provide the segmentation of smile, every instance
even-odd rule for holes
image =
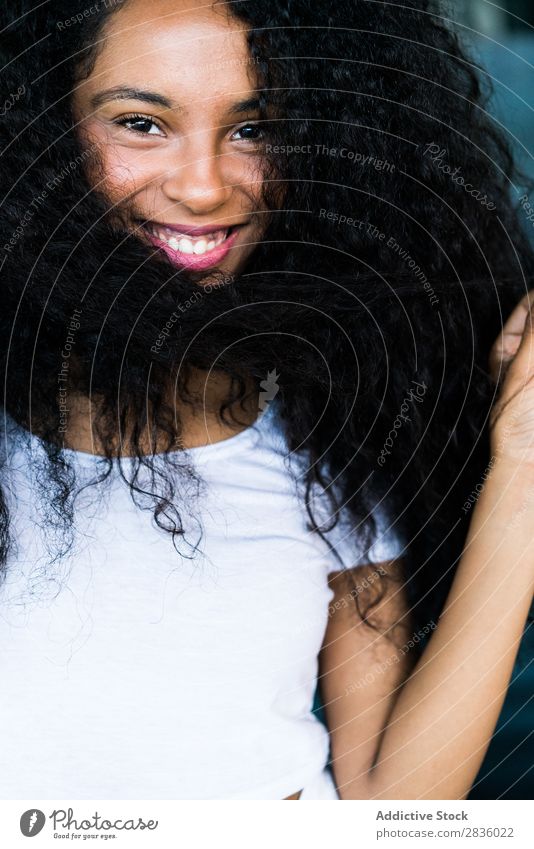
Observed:
[[[221,262],[233,246],[237,238],[240,225],[215,229],[207,227],[195,228],[177,225],[163,225],[156,222],[148,222],[142,227],[152,244],[163,249],[173,264],[186,268],[201,270],[215,266]]]

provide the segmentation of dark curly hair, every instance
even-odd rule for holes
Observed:
[[[361,560],[376,531],[373,513],[379,504],[387,505],[390,525],[405,543],[402,566],[417,629],[439,616],[465,537],[471,499],[488,463],[487,420],[495,390],[486,373],[489,348],[505,316],[525,290],[534,263],[514,198],[519,179],[507,141],[487,111],[489,89],[434,3],[423,0],[340,0],[334,4],[297,0],[239,0],[227,3],[230,13],[247,23],[267,137],[264,194],[273,215],[264,238],[238,278],[214,289],[174,325],[160,353],[150,350],[177,303],[196,296],[198,279],[177,269],[118,223],[85,175],[84,156],[73,131],[69,93],[92,69],[106,20],[127,0],[97,4],[89,15],[86,0],[12,0],[1,9],[2,90],[7,93],[1,122],[0,217],[1,278],[0,353],[4,408],[19,424],[43,437],[47,456],[42,482],[47,521],[59,530],[58,545],[68,549],[76,489],[74,472],[60,447],[57,379],[62,349],[75,316],[75,356],[68,374],[69,389],[100,400],[94,426],[104,445],[111,446],[119,431],[137,456],[127,481],[133,498],[179,546],[183,536],[181,482],[195,478],[194,470],[174,454],[144,455],[138,446],[147,425],[171,447],[180,435],[180,415],[166,397],[170,382],[182,403],[192,403],[187,391],[190,368],[218,369],[232,378],[221,416],[246,395],[248,378],[258,385],[273,368],[280,376],[277,403],[290,448],[307,459],[302,489],[311,528],[329,538],[315,515],[312,497],[318,486],[328,494],[335,518],[345,515],[354,531],[354,562]],[[7,571],[11,544],[10,517],[4,492],[0,501],[0,562]],[[359,614],[372,625],[376,594],[354,593]],[[111,473],[112,451],[109,446],[99,483]],[[79,15],[77,24],[66,28],[60,23]],[[285,187],[282,207],[277,188]]]

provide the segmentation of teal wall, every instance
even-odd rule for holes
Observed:
[[[460,19],[469,25],[487,26],[487,37],[468,34],[471,50],[493,78],[495,93],[490,109],[495,118],[503,125],[516,152],[520,164],[534,182],[534,32],[503,14],[498,20],[488,6],[484,6],[476,0],[463,3],[459,0],[456,4]],[[496,730],[469,798],[474,799],[534,799],[534,623],[526,629],[507,695]],[[529,15],[534,24],[534,0],[517,0],[508,5],[517,14]],[[318,695],[315,705],[318,717],[324,720],[320,700]],[[531,236],[534,247],[534,227],[525,221],[525,227]],[[518,199],[523,192],[518,188],[511,191]],[[530,200],[534,206],[534,191],[530,191]],[[500,33],[498,27],[503,24],[504,28]]]
[[[510,686],[497,728],[470,798],[487,799],[534,799],[534,623],[527,628]],[[473,44],[477,57],[493,77],[495,93],[491,106],[492,113],[505,126],[521,166],[534,182],[534,31],[526,28],[519,30],[515,20],[512,31],[492,35],[493,41],[479,37]],[[530,0],[528,6],[519,2],[510,4],[518,14],[534,15],[534,3]],[[526,221],[526,227],[534,244],[534,227]],[[534,191],[530,190],[529,197],[534,202]]]

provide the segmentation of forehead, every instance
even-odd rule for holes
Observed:
[[[195,0],[130,0],[109,18],[99,37],[102,40],[91,75],[80,86],[78,96],[91,95],[99,89],[120,84],[138,88],[156,90],[168,96],[169,100],[182,99],[179,92],[191,91],[213,101],[220,97],[227,101],[241,99],[244,91],[249,91],[254,87],[255,75],[247,44],[247,29],[244,23],[230,14],[226,3],[199,2]]]
[[[246,24],[232,16],[226,3],[199,2],[195,0],[129,0],[124,6],[110,17],[100,37],[102,41],[87,87],[93,90],[111,84],[124,83],[133,87],[157,89],[174,96],[190,87],[202,87],[206,97],[216,97],[218,93],[241,92],[254,86],[254,66],[249,55]]]

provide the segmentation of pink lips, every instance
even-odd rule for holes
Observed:
[[[226,256],[235,243],[239,231],[235,230],[219,245],[210,251],[202,255],[186,254],[178,250],[173,249],[170,245],[152,234],[149,230],[145,229],[145,232],[151,242],[157,247],[163,249],[172,263],[180,267],[200,271],[217,266]],[[185,235],[195,236],[207,234],[215,230],[206,226],[205,228],[185,228],[179,231]]]

